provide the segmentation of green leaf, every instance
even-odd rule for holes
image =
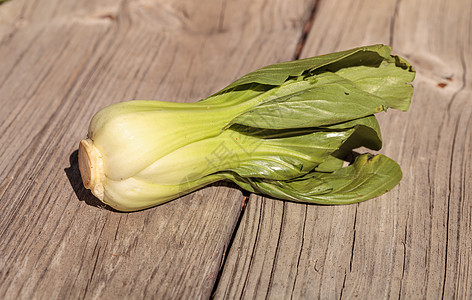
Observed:
[[[342,166],[344,158],[354,149],[362,146],[377,150],[381,147],[380,130],[376,118],[373,115],[321,128],[309,128],[280,130],[256,128],[239,125],[235,125],[229,129],[238,133],[238,145],[244,148],[245,158],[237,167],[230,169],[243,177],[262,177],[273,180],[285,180],[299,177],[315,168],[319,171],[334,171]]]
[[[401,167],[393,160],[381,154],[373,156],[372,154],[364,154],[357,157],[354,163],[347,167],[338,170],[332,173],[324,173],[318,174],[318,178],[328,183],[333,189],[330,193],[318,196],[315,200],[317,203],[334,204],[339,204],[354,203],[370,199],[381,195],[390,190],[398,184],[402,177]]]
[[[359,147],[366,147],[373,150],[380,150],[382,146],[382,140],[381,136],[380,127],[377,120],[374,115],[370,115],[359,119],[356,119],[341,123],[330,125],[325,127],[326,129],[337,130],[352,128],[356,128],[356,130],[350,138],[345,143],[342,147],[348,148],[349,151]]]
[[[415,73],[412,67],[398,57],[395,56],[390,59],[382,63],[379,67],[375,68],[364,66],[359,66],[341,69],[335,73],[353,82],[359,88],[367,92],[382,98],[388,107],[404,111],[408,110],[413,92],[413,87],[409,83],[414,81]]]
[[[275,198],[299,202],[322,204],[346,204],[355,203],[379,196],[396,186],[400,180],[402,176],[401,170],[397,163],[386,156],[380,155],[363,154],[357,157],[354,163],[348,167],[342,168],[332,173],[311,172],[297,179],[284,181],[277,181],[254,178],[243,178],[233,174],[226,174],[226,178],[234,182],[243,188],[253,192],[268,195]]]
[[[342,144],[338,150],[332,153],[328,159],[318,166],[314,169],[319,172],[333,172],[336,170],[341,168],[347,156],[355,149],[359,147],[365,147],[374,150],[380,150],[382,143],[380,128],[375,116],[371,115],[363,118],[332,125],[325,127],[331,129],[338,129],[354,128],[356,129],[350,137]]]
[[[342,61],[347,63],[356,65],[370,63],[379,63],[390,55],[390,47],[382,45],[373,45],[371,46],[361,47],[339,52],[299,60],[280,63],[271,65],[261,68],[242,77],[223,89],[218,93],[223,93],[232,89],[238,86],[254,83],[269,85],[280,85],[290,77],[297,77],[307,72],[311,72],[317,69],[328,66],[337,62]]]
[[[315,168],[314,170],[318,172],[326,172],[331,173],[343,167],[344,161],[344,160],[333,155],[330,155],[327,159]]]
[[[212,105],[222,107],[230,107],[237,104],[253,99],[265,93],[275,87],[269,86],[255,83],[237,86],[230,89],[226,90],[222,94],[221,92],[213,95],[207,98],[201,100],[196,103],[207,105]]]
[[[328,158],[330,154],[337,150],[353,133],[356,129],[351,129],[339,131],[322,131],[318,129],[314,129],[309,133],[300,133],[294,136],[274,138],[260,138],[258,143],[251,142],[251,146],[244,146],[246,152],[245,157],[238,166],[230,170],[244,177],[259,177],[274,180],[286,180],[298,177],[309,172]],[[242,146],[246,143],[240,135],[239,139]],[[269,130],[266,134],[270,134]]]
[[[246,104],[247,110],[244,110],[228,124],[241,124],[254,127],[278,129],[312,127],[324,126],[359,118],[385,110],[390,107],[404,111],[408,109],[413,89],[409,83],[414,79],[415,73],[412,67],[404,60],[396,56],[390,56],[390,48],[382,45],[374,45],[307,59],[277,64],[263,68],[244,76],[220,92],[205,100],[217,103]]]
[[[240,124],[253,127],[280,129],[293,128],[316,127],[330,125],[364,117],[382,111],[387,103],[382,98],[366,92],[356,87],[352,82],[332,73],[323,73],[315,77],[312,84],[305,89],[294,93],[265,102],[242,114],[235,118],[232,123]]]

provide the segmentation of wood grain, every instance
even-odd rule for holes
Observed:
[[[246,72],[266,64],[292,59],[312,5],[311,1],[237,1],[163,1],[153,0],[117,1],[103,0],[97,1],[13,0],[0,6],[1,25],[0,30],[0,143],[2,150],[0,156],[0,299],[143,298],[207,298],[211,293],[227,248],[240,214],[243,195],[234,186],[214,185],[172,202],[149,210],[128,214],[103,209],[93,196],[83,188],[78,172],[76,151],[79,140],[85,137],[89,120],[98,109],[114,102],[133,99],[156,99],[174,101],[195,101],[216,91]]]
[[[472,295],[472,203],[471,194],[472,172],[472,103],[471,50],[472,40],[471,1],[444,2],[440,1],[364,1],[338,0],[334,1],[320,1],[300,56],[306,57],[367,44],[384,43],[390,44],[396,53],[405,57],[416,67],[415,93],[410,111],[406,113],[391,111],[380,116],[384,142],[382,152],[398,161],[403,169],[404,177],[400,185],[390,192],[376,199],[359,204],[340,207],[329,207],[304,205],[251,196],[237,232],[215,294],[216,298],[325,299],[341,298],[384,299],[396,298],[413,299],[470,299]]]
[[[447,1],[431,0],[406,1],[396,0],[239,1],[89,0],[11,0],[0,7],[0,299],[149,298],[213,298],[325,299],[337,298],[388,299],[393,298],[472,299],[472,76],[472,3],[467,0]],[[242,192],[231,185],[217,184],[161,206],[136,213],[119,213],[103,208],[83,186],[78,173],[76,148],[79,140],[85,137],[89,120],[98,109],[115,102],[139,98],[189,102],[208,96],[241,75],[263,65],[299,57],[306,57],[373,43],[391,44],[394,52],[407,58],[416,68],[415,93],[410,111],[406,113],[391,111],[379,117],[385,144],[381,151],[402,165],[404,176],[399,186],[381,197],[360,204],[334,207],[297,204],[251,195],[245,208]]]

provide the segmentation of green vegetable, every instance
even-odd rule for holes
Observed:
[[[216,181],[229,180],[249,191],[280,199],[309,203],[330,204],[354,203],[378,196],[392,188],[400,181],[402,174],[397,163],[385,156],[365,154],[358,156],[350,166],[343,167],[344,161],[353,149],[363,146],[378,151],[382,143],[379,126],[374,115],[389,108],[407,111],[414,88],[410,84],[415,74],[413,68],[402,58],[390,55],[390,48],[383,45],[375,45],[306,59],[267,66],[244,76],[214,95],[195,103],[178,103],[155,101],[132,101],[115,104],[101,110],[93,118],[89,126],[88,139],[81,141],[79,148],[79,165],[84,183],[101,201],[121,211],[132,211],[151,207],[176,198]]]

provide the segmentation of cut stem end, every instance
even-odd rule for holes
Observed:
[[[103,166],[101,154],[98,149],[94,146],[93,141],[89,139],[81,141],[79,145],[78,156],[79,168],[84,186],[92,191],[92,192],[98,199],[103,200],[104,196],[103,179],[104,179]]]

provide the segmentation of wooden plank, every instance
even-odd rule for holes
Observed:
[[[79,140],[85,137],[88,123],[94,112],[108,104],[131,99],[164,99],[174,101],[193,101],[211,94],[241,75],[260,66],[292,58],[311,7],[311,1],[213,1],[104,1],[13,0],[0,6],[1,16],[7,16],[0,29],[0,91],[1,98],[0,123],[0,211],[0,298],[104,298],[207,298],[212,291],[221,263],[239,216],[242,199],[241,192],[232,186],[214,185],[172,202],[149,210],[127,214],[101,209],[95,198],[83,188],[78,174],[76,151]]]
[[[413,102],[408,113],[392,111],[379,116],[385,143],[381,152],[400,162],[405,176],[398,187],[379,198],[359,204],[339,207],[329,207],[304,205],[251,196],[224,267],[215,298],[234,298],[309,299],[356,298],[371,299],[394,298],[417,299],[457,298],[468,299],[472,297],[472,189],[472,105],[471,50],[472,40],[471,1],[372,1],[335,0],[319,2],[308,37],[303,46],[302,57],[306,57],[373,43],[392,44],[394,52],[408,58],[418,71]]]

